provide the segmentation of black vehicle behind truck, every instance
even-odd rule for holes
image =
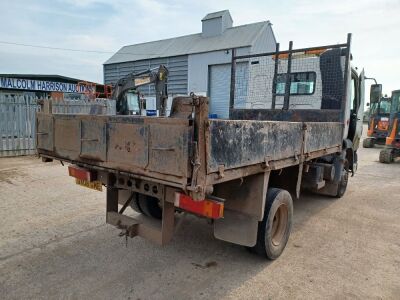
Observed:
[[[351,66],[350,44],[352,39],[350,34],[346,43],[333,45],[294,50],[291,43],[288,51],[279,51],[279,44],[273,53],[237,56],[232,48],[230,119],[208,119],[208,106],[211,99],[194,95],[174,98],[170,115],[166,117],[124,116],[57,115],[44,111],[37,114],[38,137],[37,142],[38,153],[45,160],[56,159],[70,163],[69,172],[79,184],[94,188],[107,187],[106,221],[120,229],[128,237],[141,236],[165,245],[173,236],[174,225],[182,213],[190,213],[212,220],[215,238],[245,246],[270,259],[276,259],[283,251],[290,235],[293,211],[292,195],[299,197],[302,188],[333,197],[343,197],[350,175],[357,169],[357,151],[361,137],[364,94],[363,72],[359,76]],[[262,104],[264,108],[253,109],[253,103]],[[124,213],[129,206],[135,211],[129,214]]]

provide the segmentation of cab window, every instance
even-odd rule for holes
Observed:
[[[397,93],[393,93],[392,97],[391,112],[393,113],[400,112],[400,92],[395,92]]]
[[[316,76],[316,72],[296,72],[290,74],[290,95],[312,95],[315,90]],[[285,93],[286,78],[287,74],[282,73],[277,75],[276,95],[284,95]]]

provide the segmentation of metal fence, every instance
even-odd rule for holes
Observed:
[[[0,99],[0,156],[6,156],[27,155],[35,153],[35,113],[40,109],[36,98],[25,96],[11,97],[1,96]]]
[[[26,155],[35,154],[36,150],[36,128],[35,116],[36,112],[40,110],[39,99],[29,96],[0,96],[0,157]],[[67,100],[49,99],[52,103],[52,114],[89,114],[116,115],[116,105],[115,100],[103,99],[98,99],[89,101],[85,100]]]

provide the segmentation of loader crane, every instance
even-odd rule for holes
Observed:
[[[145,104],[143,100],[143,96],[138,89],[139,87],[151,84],[154,84],[156,99],[156,108],[160,116],[166,116],[167,98],[168,100],[167,85],[168,69],[164,65],[160,65],[159,67],[151,69],[138,73],[131,73],[118,80],[114,86],[111,98],[116,100],[116,110],[118,115],[128,115],[129,113],[128,102],[126,97],[126,93],[131,90],[136,90],[138,97],[139,115],[145,108]]]

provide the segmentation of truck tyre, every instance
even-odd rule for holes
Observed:
[[[135,211],[139,213],[143,213],[143,211],[141,209],[139,205],[139,201],[138,196],[140,194],[134,193],[134,196],[131,202],[130,203],[131,208]]]
[[[380,151],[379,160],[381,163],[385,163],[389,164],[394,161],[392,151],[391,149],[384,149]]]
[[[374,139],[370,138],[365,138],[363,141],[363,148],[373,148],[374,146]]]
[[[157,219],[162,219],[162,210],[159,204],[159,200],[157,198],[141,194],[138,194],[138,205],[142,213],[147,216],[150,217]]]
[[[276,188],[269,188],[266,197],[265,211],[263,220],[258,225],[257,241],[255,246],[251,248],[251,251],[263,256],[266,256],[268,259],[273,260],[279,257],[283,251],[288,241],[292,226],[293,206],[292,198],[288,191]]]
[[[337,194],[334,196],[337,198],[341,198],[345,193],[347,189],[349,173],[346,169],[343,169],[343,174],[342,174],[340,182],[338,183]]]

